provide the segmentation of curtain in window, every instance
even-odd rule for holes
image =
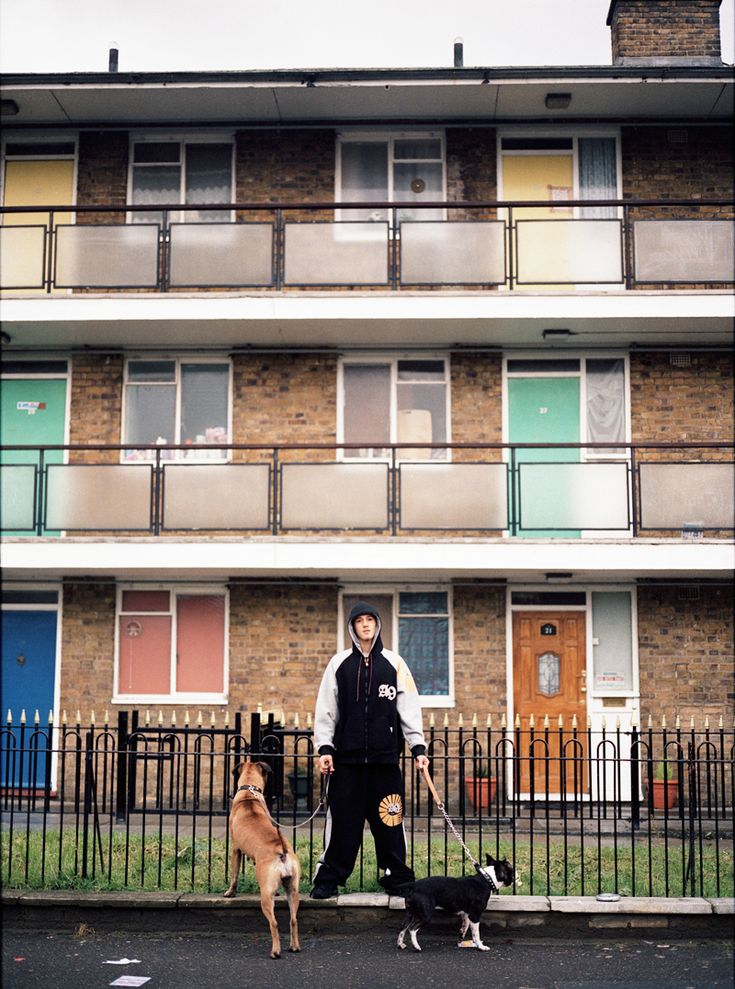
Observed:
[[[388,150],[386,142],[344,142],[341,146],[341,199],[346,202],[386,201],[388,197]],[[350,210],[347,219],[352,220],[386,220],[388,215],[387,210],[363,209],[365,210]]]
[[[580,199],[606,199],[615,198],[617,194],[616,155],[616,147],[614,138],[580,138],[578,142]],[[583,218],[607,218],[616,216],[616,207],[586,207],[580,211]]]
[[[226,144],[186,145],[186,204],[214,204],[231,202],[231,173],[232,147]],[[227,222],[229,218],[225,211],[200,211],[186,214],[186,218],[191,221]]]
[[[588,438],[590,442],[625,442],[624,392],[624,364],[622,359],[589,359],[586,364],[587,420]]]

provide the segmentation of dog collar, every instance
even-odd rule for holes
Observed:
[[[491,866],[487,868],[484,868],[478,865],[476,868],[478,873],[491,887],[491,893],[497,893],[499,892],[494,871]]]
[[[238,787],[236,792],[244,791],[248,791],[256,793],[262,796],[263,792],[262,789],[254,785],[250,784],[246,784]]]

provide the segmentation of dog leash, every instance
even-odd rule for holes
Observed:
[[[446,810],[445,806],[436,789],[430,774],[427,768],[422,768],[422,772],[428,787],[438,807],[448,826],[461,845],[467,858],[471,861],[477,870],[481,870],[480,864],[471,853],[451,819]]]
[[[329,783],[329,776],[327,776],[325,783],[323,795],[321,795],[315,811],[305,820],[297,824],[292,824],[286,825],[282,822],[276,821],[270,814],[262,789],[252,784],[246,784],[238,787],[236,792],[246,790],[254,793],[263,803],[267,817],[276,829],[280,830],[281,828],[286,826],[290,829],[299,829],[309,824],[326,805],[328,797]]]

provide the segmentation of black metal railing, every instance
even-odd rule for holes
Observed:
[[[3,506],[0,526],[3,532],[39,536],[99,532],[162,534],[169,532],[225,532],[372,531],[392,535],[419,531],[480,532],[576,537],[601,531],[638,535],[667,532],[690,537],[725,534],[733,530],[734,447],[724,443],[600,443],[446,444],[413,442],[383,444],[369,456],[355,444],[199,444],[8,446],[0,447]]]
[[[3,257],[1,289],[51,292],[61,290],[129,290],[162,292],[197,289],[379,288],[390,290],[431,286],[522,289],[605,285],[624,288],[733,285],[733,199],[581,199],[562,202],[503,200],[390,203],[301,202],[20,207],[0,207],[0,245]]]
[[[430,726],[427,736],[432,775],[454,825],[477,858],[486,852],[512,857],[523,878],[523,894],[594,895],[603,891],[642,896],[733,895],[734,731],[722,725],[644,727],[551,725],[548,719],[522,722],[464,726],[460,717],[456,725]],[[265,794],[271,813],[295,844],[310,877],[322,846],[323,811],[317,806],[323,785],[316,766],[311,729],[254,714],[218,725],[213,713],[208,725],[179,714],[179,722],[121,711],[115,724],[52,724],[8,723],[0,734],[1,871],[5,886],[73,886],[81,881],[98,888],[223,890],[228,883],[229,839],[226,824],[232,792],[232,771],[242,757],[266,761],[272,768]],[[410,861],[417,874],[457,874],[472,870],[427,789],[404,752],[405,818]],[[376,889],[377,871],[366,841],[350,888]]]

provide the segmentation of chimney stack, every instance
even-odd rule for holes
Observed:
[[[606,23],[611,27],[613,65],[682,66],[722,66],[720,36],[719,11],[721,0],[611,0]]]
[[[108,72],[113,73],[118,73],[118,61],[119,51],[117,47],[109,48]]]
[[[454,57],[454,67],[463,67],[463,37],[458,37],[454,39],[453,51]]]

